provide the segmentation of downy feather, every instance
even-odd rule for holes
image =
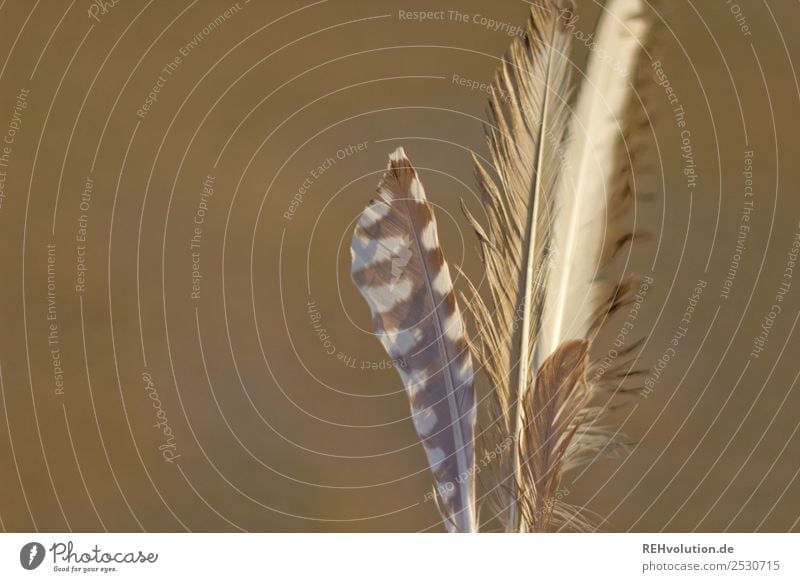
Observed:
[[[538,370],[534,388],[524,402],[523,409],[526,429],[523,433],[520,443],[521,456],[526,461],[522,465],[522,482],[527,484],[527,495],[522,498],[523,521],[534,532],[548,531],[558,499],[562,470],[569,446],[582,421],[581,415],[585,413],[589,392],[586,379],[589,342],[578,340],[564,342],[553,354],[549,356]]]

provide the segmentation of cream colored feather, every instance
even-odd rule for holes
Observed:
[[[618,143],[622,137],[626,110],[629,106],[639,54],[650,28],[649,19],[643,18],[643,0],[609,0],[598,26],[596,46],[591,54],[586,77],[583,81],[570,127],[570,140],[565,159],[564,175],[555,201],[550,274],[546,293],[543,322],[537,344],[535,366],[551,354],[564,340],[588,338],[598,313],[610,299],[608,287],[595,281],[609,249],[617,248],[619,241],[630,234],[609,227],[610,221],[621,213],[628,199],[621,195],[616,183]]]

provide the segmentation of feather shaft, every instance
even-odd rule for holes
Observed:
[[[527,229],[530,233],[525,255],[526,262],[524,290],[532,290],[536,284],[534,278],[537,271],[535,263],[537,238],[536,233],[536,226],[539,222],[539,208],[544,195],[541,177],[543,173],[542,163],[545,156],[541,155],[541,145],[547,135],[550,108],[552,99],[550,81],[552,73],[553,50],[548,50],[547,55],[547,63],[545,77],[544,97],[538,122],[538,135],[535,141],[540,145],[536,152],[536,160],[530,197],[531,203]],[[523,427],[523,403],[532,363],[525,356],[519,359],[519,368],[514,416],[515,420],[515,435],[521,435]],[[524,297],[522,330],[533,329],[534,292],[525,292]],[[512,468],[514,479],[513,488],[519,480],[521,468],[518,447],[515,447]],[[522,333],[521,338],[520,354],[528,354],[531,350],[532,334]],[[512,523],[517,522],[517,500],[515,494],[510,501],[510,518]],[[557,23],[553,21],[549,45],[554,46]]]

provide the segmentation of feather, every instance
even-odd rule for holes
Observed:
[[[533,524],[533,531],[546,531],[551,521],[561,479],[561,468],[572,440],[581,423],[581,415],[585,409],[589,393],[586,377],[589,341],[574,340],[563,343],[542,365],[538,370],[534,388],[524,402],[523,409],[526,429],[520,442],[521,455],[523,459],[521,477],[523,485],[521,489],[532,493],[522,499],[525,523]]]
[[[629,191],[615,183],[617,146],[623,134],[623,122],[630,101],[639,54],[649,28],[649,19],[644,18],[642,0],[610,0],[599,23],[596,42],[570,125],[570,140],[565,159],[566,171],[555,201],[550,277],[546,292],[543,321],[537,346],[537,361],[543,360],[565,340],[586,338],[590,335],[598,313],[605,314],[612,298],[609,287],[596,282],[597,272],[632,235],[628,231],[609,228],[609,223],[624,212],[630,200]]]
[[[562,3],[549,0],[533,5],[526,37],[515,40],[492,84],[490,111],[493,130],[489,136],[489,146],[498,176],[496,180],[476,159],[476,170],[483,195],[483,205],[488,221],[488,232],[484,231],[472,214],[466,214],[481,240],[491,303],[486,304],[477,293],[469,305],[478,330],[478,339],[473,353],[490,380],[498,401],[498,425],[515,444],[509,448],[511,457],[502,460],[506,477],[496,490],[503,498],[508,491],[510,501],[496,501],[500,507],[509,506],[504,520],[507,531],[517,531],[520,521],[518,484],[520,475],[519,448],[516,444],[522,429],[524,400],[536,375],[532,367],[535,339],[540,317],[547,266],[547,245],[552,217],[552,203],[561,173],[562,146],[568,121],[569,67],[568,52],[569,38],[559,17]]]
[[[546,362],[572,340],[591,340],[608,317],[628,301],[634,287],[633,276],[613,284],[598,279],[598,275],[618,251],[638,235],[628,229],[615,227],[614,223],[630,206],[634,196],[629,176],[637,146],[633,138],[648,124],[637,99],[641,86],[641,53],[651,33],[652,20],[641,0],[609,0],[598,24],[596,40],[571,121],[569,141],[565,158],[566,172],[554,202],[554,219],[549,278],[544,300],[542,322],[534,362]],[[587,384],[587,395],[576,391],[574,398],[583,402],[583,410],[576,414],[558,470],[565,471],[612,449],[613,434],[599,425],[601,409],[589,405],[592,395],[604,384],[617,380],[617,384],[633,373],[622,357],[606,371],[606,375]],[[540,532],[550,525],[548,515],[534,514],[528,528]],[[564,522],[580,529],[589,529],[578,514]],[[548,493],[536,491],[534,498]],[[535,518],[548,522],[541,525]]]
[[[486,373],[498,398],[494,423],[516,442],[501,469],[504,476],[496,488],[506,531],[545,531],[554,519],[563,520],[566,510],[558,505],[558,485],[565,467],[604,447],[607,432],[593,426],[598,411],[589,406],[592,389],[586,379],[588,351],[597,326],[626,299],[631,281],[610,285],[597,282],[597,272],[633,235],[611,227],[611,222],[622,214],[631,198],[627,181],[620,180],[618,159],[622,120],[626,119],[639,52],[650,25],[642,16],[642,0],[611,0],[604,11],[574,114],[568,115],[570,83],[569,32],[574,20],[571,4],[554,0],[541,0],[534,5],[526,39],[515,41],[493,84],[489,110],[495,128],[488,140],[498,176],[495,180],[481,164],[475,161],[489,227],[486,231],[468,211],[467,216],[481,241],[491,302],[482,301],[473,287],[476,299],[468,304],[479,332],[472,352]]]
[[[352,279],[370,306],[375,332],[391,358],[401,361],[405,365],[397,367],[409,397],[414,425],[423,445],[436,483],[443,520],[449,532],[476,532],[474,480],[475,467],[474,448],[475,400],[472,363],[465,329],[457,303],[448,267],[439,243],[435,217],[416,172],[402,149],[398,148],[390,157],[389,166],[378,187],[379,200],[372,201],[359,217],[352,241]]]

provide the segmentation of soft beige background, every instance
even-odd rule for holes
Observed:
[[[167,64],[231,3],[121,1],[95,21],[87,16],[88,0],[6,0],[0,4],[0,128],[5,135],[19,89],[31,90],[7,170],[6,198],[0,210],[0,367],[0,524],[6,530],[156,530],[365,531],[438,529],[423,452],[416,441],[399,379],[393,370],[360,370],[363,362],[382,362],[381,346],[367,333],[368,310],[349,282],[349,239],[353,220],[368,201],[390,150],[402,144],[419,167],[438,214],[448,258],[479,281],[478,248],[459,210],[460,197],[478,211],[469,149],[486,155],[483,133],[486,94],[452,83],[453,75],[487,83],[510,39],[471,21],[475,13],[517,26],[526,22],[526,2],[402,1],[240,2],[240,9],[190,51],[166,82],[144,120],[136,114]],[[662,89],[649,85],[655,133],[643,136],[647,165],[637,168],[640,201],[630,219],[652,235],[616,262],[615,270],[651,275],[655,281],[634,330],[645,342],[636,367],[651,371],[675,332],[698,278],[708,282],[689,330],[650,396],[623,395],[607,421],[627,435],[631,454],[598,461],[566,481],[567,501],[595,513],[600,530],[797,531],[800,510],[797,362],[800,273],[795,278],[760,358],[749,358],[752,342],[774,301],[800,217],[797,58],[798,4],[741,0],[737,5],[752,32],[745,36],[726,2],[671,2],[662,15],[663,42],[656,52],[685,110],[700,182],[690,195],[682,172],[681,139]],[[754,150],[755,209],[743,257],[728,301],[719,296],[734,251],[742,207],[744,155]],[[65,394],[56,396],[47,337],[47,243],[56,243],[56,318],[65,377]],[[88,217],[87,284],[82,295],[74,291],[80,195],[87,175],[95,180]],[[200,249],[201,298],[191,300],[193,221],[207,174],[215,175]],[[158,449],[165,441],[141,375],[150,373],[180,457],[167,463]],[[460,10],[470,20],[418,23],[398,20],[398,10]],[[336,162],[311,183],[290,221],[283,216],[304,180],[329,157]],[[601,6],[591,0],[579,2],[579,30],[590,32]],[[602,357],[625,317],[623,311],[595,346]],[[326,334],[321,342],[306,311],[313,300]],[[366,148],[336,160],[336,151],[363,142]],[[586,50],[576,42],[576,67],[583,67]]]

